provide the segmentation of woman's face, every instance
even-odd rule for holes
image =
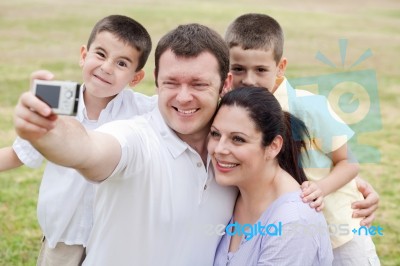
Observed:
[[[257,181],[257,177],[262,171],[265,166],[266,162],[265,148],[261,146],[262,136],[261,132],[257,130],[253,121],[249,116],[247,110],[241,107],[233,106],[222,106],[219,110],[216,116],[211,127],[208,145],[208,151],[212,158],[217,184],[229,186],[227,185],[239,186],[248,182]]]

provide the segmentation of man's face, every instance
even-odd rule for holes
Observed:
[[[184,58],[186,57],[178,57],[170,50],[168,50],[161,55],[159,62],[158,85],[159,105],[160,111],[169,127],[173,129],[181,139],[185,140],[189,138],[198,136],[200,138],[207,136],[212,118],[215,112],[218,102],[221,83],[218,64],[216,59],[210,52],[204,52],[196,57]],[[224,84],[225,87],[231,84]]]
[[[230,71],[233,77],[233,88],[248,86],[265,87],[272,93],[274,90],[276,78],[279,72],[279,65],[275,62],[271,48],[269,51],[261,50],[257,50],[251,49],[245,50],[238,46],[230,48]]]

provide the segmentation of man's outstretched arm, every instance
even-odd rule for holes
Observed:
[[[88,131],[75,119],[71,117],[59,116],[54,114],[49,106],[37,98],[30,91],[22,94],[16,107],[14,115],[14,124],[17,134],[22,138],[30,141],[35,148],[48,160],[60,165],[77,169],[87,178],[94,181],[101,181],[108,177],[118,164],[121,154],[121,149],[117,140],[110,135],[98,132]]]

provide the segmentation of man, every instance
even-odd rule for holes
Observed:
[[[193,24],[178,27],[161,38],[155,52],[155,77],[159,97],[158,108],[145,116],[109,124],[94,132],[86,131],[79,123],[67,117],[56,117],[47,106],[28,92],[23,95],[16,109],[15,127],[19,135],[28,140],[48,159],[58,164],[77,169],[90,180],[100,182],[97,193],[94,225],[87,249],[87,255],[84,265],[211,265],[220,235],[204,232],[208,225],[226,224],[230,218],[237,192],[233,189],[218,186],[215,182],[206,147],[211,120],[217,107],[220,92],[232,86],[229,71],[229,50],[220,35],[205,26]]]

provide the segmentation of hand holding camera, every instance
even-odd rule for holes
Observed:
[[[34,79],[33,84],[32,91],[34,95],[51,107],[54,113],[61,115],[68,115],[72,116],[76,115],[78,107],[80,92],[80,84],[75,82],[67,81],[40,80]]]

